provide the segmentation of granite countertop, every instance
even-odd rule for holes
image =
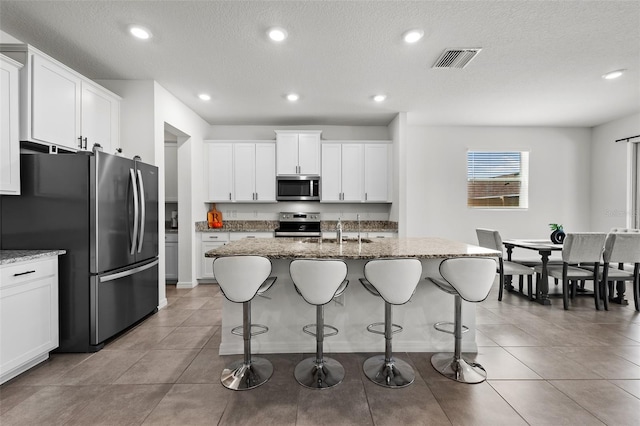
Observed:
[[[46,257],[62,255],[66,253],[66,250],[0,250],[0,265],[4,265],[14,263],[42,258]]]
[[[245,239],[231,242],[224,246],[206,252],[205,257],[213,257],[229,255],[258,255],[271,259],[316,258],[366,259],[407,257],[424,258],[439,258],[473,256],[501,256],[500,252],[476,246],[440,238],[394,238],[365,240],[360,244],[353,240],[345,242],[341,245],[326,240],[319,244],[319,238],[274,238],[272,239]]]
[[[223,228],[209,229],[206,221],[198,222],[195,223],[196,232],[272,232],[279,227],[279,221],[258,221],[228,220],[223,222]],[[361,221],[360,226],[361,232],[397,232],[397,222],[385,221]],[[337,221],[321,221],[321,231],[326,232],[331,232],[336,230]],[[357,221],[342,221],[343,229],[344,232],[356,232],[358,228]]]

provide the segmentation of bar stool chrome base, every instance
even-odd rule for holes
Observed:
[[[366,376],[373,382],[381,386],[389,388],[401,388],[410,385],[415,379],[415,373],[412,367],[406,361],[391,358],[391,362],[386,361],[385,355],[377,355],[367,359],[363,365],[363,370]]]
[[[298,383],[305,387],[313,389],[323,389],[330,388],[337,385],[342,382],[345,376],[345,371],[343,366],[335,359],[327,357],[323,357],[322,363],[316,363],[316,357],[311,357],[305,359],[298,363],[294,371],[294,375]]]
[[[247,390],[255,388],[267,382],[273,373],[273,365],[266,359],[254,356],[248,365],[243,361],[238,361],[234,362],[224,369],[221,375],[221,382],[224,387],[233,390]]]
[[[453,353],[436,353],[431,358],[431,364],[438,372],[448,378],[462,383],[473,384],[480,383],[486,380],[487,374],[483,367],[480,364],[467,361],[462,358],[456,359]]]

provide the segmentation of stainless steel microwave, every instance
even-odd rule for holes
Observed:
[[[290,175],[286,176],[277,176],[276,183],[277,194],[276,199],[279,201],[320,201],[320,176]]]

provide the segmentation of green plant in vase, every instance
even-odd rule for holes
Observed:
[[[563,225],[562,224],[550,223],[549,225],[552,232],[550,236],[552,243],[557,244],[562,244],[566,235],[563,229]]]

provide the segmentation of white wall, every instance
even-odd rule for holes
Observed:
[[[615,142],[615,140],[632,136],[640,135],[640,112],[593,128],[592,136],[591,185],[593,195],[591,201],[591,228],[595,231],[607,231],[613,227],[622,227],[631,226],[632,210],[627,199],[627,192],[630,180],[629,157],[629,144],[625,142]]]
[[[437,236],[477,244],[475,228],[480,227],[499,229],[504,238],[546,238],[550,233],[548,223],[562,223],[567,231],[586,231],[590,229],[591,186],[590,129],[584,128],[471,127],[429,127],[409,126],[407,131],[406,184],[407,236]],[[529,206],[527,210],[508,211],[471,209],[467,208],[466,153],[468,149],[487,150],[530,150]]]

